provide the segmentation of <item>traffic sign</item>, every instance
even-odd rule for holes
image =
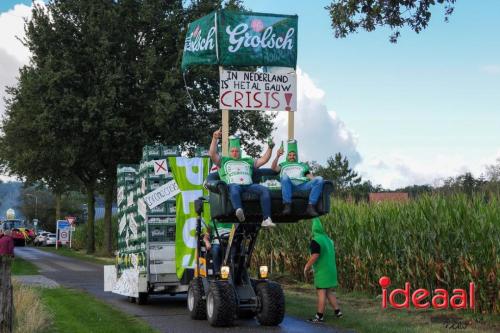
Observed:
[[[65,229],[61,230],[60,231],[59,235],[59,239],[63,245],[68,242],[69,242],[69,231]]]
[[[71,216],[67,216],[65,217],[68,222],[72,225],[76,222],[76,217]]]

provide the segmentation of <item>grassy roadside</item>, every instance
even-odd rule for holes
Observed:
[[[344,315],[341,319],[335,317],[330,305],[326,312],[326,324],[339,329],[352,330],[363,333],[392,332],[396,333],[403,332],[421,333],[426,332],[447,332],[459,330],[461,332],[500,332],[500,319],[493,316],[480,316],[467,312],[432,310],[417,311],[413,309],[406,311],[391,309],[381,310],[380,305],[380,299],[357,293],[345,293],[340,291],[336,293]],[[285,285],[286,303],[287,314],[306,320],[316,313],[316,298],[315,291],[311,286],[303,285]]]
[[[40,296],[39,289],[24,285],[14,281],[13,284],[14,319],[14,333],[36,333],[46,331],[48,332],[52,321],[52,316],[47,308],[43,303]]]
[[[39,271],[37,266],[30,262],[23,259],[19,257],[15,257],[11,267],[11,271],[12,275],[35,275],[39,274]]]
[[[53,319],[50,329],[44,332],[64,332],[81,333],[91,332],[110,333],[115,332],[126,333],[141,332],[148,333],[157,332],[144,322],[132,316],[127,315],[120,311],[84,292],[63,288],[56,288],[52,289],[40,289],[39,291],[43,304],[47,307],[51,314]]]
[[[15,312],[14,333],[62,333],[66,332],[81,333],[92,332],[151,333],[156,332],[146,323],[141,320],[126,314],[84,292],[74,290],[61,287],[52,289],[48,288],[33,287],[14,282],[14,308]],[[37,268],[33,263],[16,256],[12,265],[12,275],[35,275],[39,273]],[[80,259],[102,264],[100,259],[84,258],[77,252],[73,254],[73,250],[61,248],[57,253]],[[56,250],[48,248],[49,253]]]
[[[97,264],[106,265],[115,264],[115,258],[96,256],[98,255],[89,255],[83,250],[77,250],[71,249],[67,247],[60,247],[57,249],[54,247],[38,247],[40,250],[60,255],[77,259]]]

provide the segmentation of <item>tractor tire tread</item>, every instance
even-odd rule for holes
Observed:
[[[236,299],[235,292],[233,287],[230,283],[223,281],[213,281],[210,285],[209,293],[213,293],[214,297],[214,315],[212,318],[208,318],[209,322],[212,326],[231,326],[233,325],[236,313]]]
[[[194,301],[193,312],[189,311],[190,313],[190,317],[195,320],[206,320],[206,301],[203,297],[204,293],[203,283],[200,277],[197,278],[193,278],[190,283],[189,289],[192,289],[194,294]]]
[[[261,301],[261,307],[256,316],[259,323],[264,326],[274,326],[278,325],[283,321],[285,313],[285,300],[283,291],[280,285],[275,282],[270,281],[268,282],[263,282],[258,284],[256,288],[256,292]]]

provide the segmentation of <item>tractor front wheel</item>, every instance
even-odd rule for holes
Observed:
[[[260,283],[256,287],[256,292],[259,303],[259,309],[256,315],[258,321],[261,325],[268,326],[274,326],[278,325],[283,321],[285,312],[285,300],[283,291],[280,285],[277,283],[269,281]]]
[[[188,291],[188,297],[187,301],[188,305],[188,309],[191,318],[197,320],[201,320],[206,319],[206,301],[204,298],[204,291],[202,279],[198,277],[191,279]]]
[[[207,319],[211,326],[232,326],[236,315],[236,298],[234,289],[232,285],[226,281],[213,281],[210,285],[206,301]]]

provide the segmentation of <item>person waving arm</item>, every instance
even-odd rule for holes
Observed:
[[[221,129],[217,129],[213,134],[208,154],[212,161],[215,165],[220,166],[220,160],[221,160],[220,156],[217,151],[217,144],[222,135],[222,133]]]

